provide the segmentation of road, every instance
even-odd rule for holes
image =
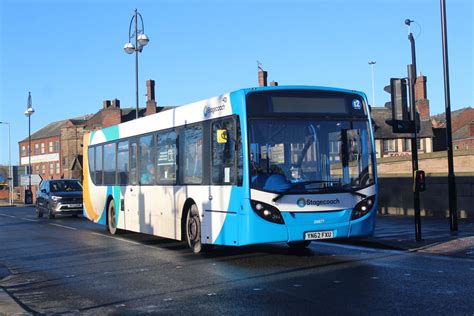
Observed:
[[[35,218],[33,208],[0,207],[0,278],[3,264],[11,273],[0,282],[0,286],[29,312],[50,314],[226,314],[373,314],[474,315],[474,260],[470,259],[369,248],[331,243],[313,242],[309,249],[302,251],[292,251],[284,244],[261,245],[239,248],[218,247],[202,255],[193,255],[184,243],[141,234],[129,233],[116,236],[109,236],[103,227],[81,218],[63,217],[52,220]]]

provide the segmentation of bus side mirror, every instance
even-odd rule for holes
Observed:
[[[217,143],[222,144],[223,144],[227,143],[228,139],[228,133],[226,129],[220,129],[216,131],[216,133]]]

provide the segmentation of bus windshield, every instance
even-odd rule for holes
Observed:
[[[359,120],[341,119],[331,120],[291,118],[269,119],[249,119],[249,128],[251,188],[270,192],[294,194],[338,192],[351,192],[368,186],[374,183],[373,166],[373,157],[369,126],[367,120]]]

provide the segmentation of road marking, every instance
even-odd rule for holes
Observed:
[[[2,216],[4,216],[12,218],[16,218],[16,216],[9,215],[5,214],[0,214]]]
[[[133,244],[138,245],[147,246],[140,243],[124,239],[115,237],[109,236],[99,233],[97,233],[93,232],[92,234],[108,238],[117,240],[122,241]]]
[[[20,218],[23,220],[34,222],[38,222],[40,221],[32,219],[26,218]]]
[[[53,223],[48,224],[51,225],[64,228],[72,230],[77,230],[77,228],[72,227],[59,224]]]

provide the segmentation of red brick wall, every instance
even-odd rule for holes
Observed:
[[[31,164],[33,174],[40,174],[44,179],[55,178],[60,178],[63,172],[61,164],[61,144],[59,136],[53,136],[53,137],[31,140],[31,156],[44,155],[54,153],[59,153],[59,160],[36,163]],[[28,140],[25,141],[19,143],[20,166],[21,164],[21,157],[28,157]],[[57,140],[59,143],[59,151],[56,150],[55,143]],[[35,153],[35,145],[38,144],[39,153]],[[52,151],[49,150],[49,142],[53,143]],[[56,172],[56,163],[59,163],[59,173]],[[23,156],[21,149],[24,145],[26,149]],[[53,163],[53,167],[52,174],[50,171],[50,163]],[[44,153],[41,152],[41,144],[44,144]]]
[[[452,132],[456,131],[467,124],[474,121],[474,108],[468,108],[463,111],[457,115],[452,118]]]
[[[119,108],[114,108],[110,107],[112,108],[103,109],[102,112],[102,126],[103,128],[121,123],[121,109]]]
[[[416,105],[419,113],[420,115],[420,119],[423,120],[428,120],[430,119],[430,115],[429,100],[425,99],[421,100],[416,101]]]

